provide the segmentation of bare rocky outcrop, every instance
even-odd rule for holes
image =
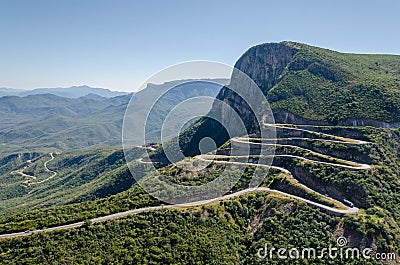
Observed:
[[[252,47],[239,58],[235,65],[235,69],[232,75],[231,82],[231,87],[236,87],[240,86],[241,78],[241,71],[254,81],[257,86],[261,89],[264,95],[266,95],[270,89],[278,83],[281,75],[293,59],[298,50],[297,48],[284,43],[269,43]],[[223,87],[217,97],[218,99],[223,101],[226,103],[236,111],[242,119],[249,131],[255,131],[256,124],[255,124],[253,111],[257,111],[248,106],[244,100],[233,91],[227,87]],[[240,87],[240,89],[247,89],[244,87]]]
[[[241,56],[235,64],[235,68],[238,69],[248,75],[262,90],[264,94],[279,82],[280,76],[294,57],[298,51],[298,49],[286,43],[269,43],[255,46],[250,49]]]
[[[329,82],[340,83],[338,87],[343,86],[344,92],[353,81],[345,81],[343,75],[351,80],[352,76],[350,72],[346,74],[342,73],[343,69],[334,67],[335,65],[318,57],[318,51],[312,51],[309,58],[302,53],[308,46],[291,42],[282,42],[280,43],[268,43],[255,46],[246,51],[238,60],[235,65],[235,69],[232,75],[231,82],[231,86],[235,86],[237,73],[242,72],[252,79],[257,86],[262,90],[263,94],[273,102],[294,97],[296,92],[289,91],[286,96],[283,89],[281,94],[268,94],[282,79],[287,72],[295,72],[305,70],[314,76],[323,78],[328,84]],[[337,118],[333,114],[329,115],[322,120],[325,115],[321,115],[315,120],[305,119],[301,113],[294,114],[286,109],[273,108],[273,115],[276,123],[323,125],[358,126],[369,126],[385,128],[400,127],[400,123],[391,123],[367,118],[369,114],[364,117],[359,113],[352,118],[345,106],[336,105],[335,100],[329,99],[332,101],[326,103],[337,109],[343,108],[347,110],[343,112],[343,119]],[[225,102],[235,109],[249,128],[254,128],[254,116],[248,106],[244,102],[242,98],[225,86],[216,97]],[[310,95],[306,95],[300,94],[303,88],[299,86],[299,96],[304,96],[306,101]],[[363,93],[359,91],[353,96],[356,98]],[[319,93],[317,87],[315,93]],[[387,105],[391,104],[389,99]],[[246,89],[244,86],[239,89]],[[386,120],[383,116],[381,120]],[[387,122],[391,120],[386,118]]]

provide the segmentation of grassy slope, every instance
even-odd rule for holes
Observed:
[[[37,183],[44,180],[53,174],[46,171],[43,164],[50,159],[50,155],[46,153],[36,154],[25,153],[20,159],[18,155],[7,157],[11,160],[0,173],[1,193],[0,197],[1,199],[0,205],[1,215],[7,215],[34,209],[39,209],[51,206],[68,204],[106,197],[121,192],[130,188],[134,181],[125,164],[124,154],[121,150],[114,148],[103,148],[99,149],[91,149],[83,151],[71,151],[59,154],[55,154],[55,159],[47,164],[49,169],[58,173],[55,177],[42,183]],[[20,174],[12,173],[19,169],[24,169],[23,172],[28,175],[35,176],[36,179],[21,176]],[[32,185],[29,187],[22,182],[28,179]],[[140,156],[143,150],[137,148],[136,155]],[[32,157],[34,157],[30,163],[25,162]]]
[[[333,242],[333,235],[337,236],[340,224],[344,226],[346,237],[352,237],[356,245],[363,237],[368,243],[371,239],[382,251],[400,250],[399,207],[400,201],[397,176],[399,161],[398,147],[400,143],[400,132],[396,129],[383,129],[359,128],[354,130],[363,134],[363,138],[376,143],[369,148],[369,156],[375,166],[373,170],[355,172],[293,161],[288,165],[295,167],[299,165],[313,174],[313,178],[329,186],[351,185],[365,191],[365,195],[359,196],[369,204],[358,216],[335,218],[302,204],[297,205],[285,200],[265,200],[266,194],[244,196],[233,201],[186,212],[176,210],[142,214],[122,221],[114,221],[79,229],[1,242],[0,247],[4,260],[18,259],[22,262],[40,262],[45,264],[47,260],[63,263],[81,263],[85,258],[93,262],[114,260],[119,262],[131,260],[140,263],[164,263],[171,260],[216,264],[242,263],[252,264],[259,261],[254,255],[257,248],[262,247],[266,243],[282,246],[288,245],[323,246]],[[8,231],[47,227],[57,224],[83,220],[92,217],[145,206],[159,204],[136,185],[132,185],[131,189],[106,198],[69,205],[46,208],[0,219],[0,231]],[[202,183],[202,174],[188,179],[186,174],[172,167],[164,170],[165,175],[169,171],[176,173],[178,182]],[[271,183],[272,178],[281,181],[282,176],[278,174],[267,177],[267,182]],[[77,251],[83,249],[92,249],[90,257],[85,256],[86,251]],[[336,129],[325,128],[326,133],[338,133]],[[204,256],[204,250],[213,248],[213,252]],[[38,255],[26,255],[25,248]],[[328,149],[335,150],[333,144]],[[63,246],[56,250],[53,246]],[[331,264],[351,264],[337,262]],[[48,244],[39,242],[53,242]]]
[[[281,76],[280,82],[268,91],[268,97],[272,108],[284,109],[307,119],[328,121],[333,123],[350,118],[355,119],[363,119],[368,118],[388,122],[400,122],[400,56],[390,55],[374,55],[346,54],[324,49],[296,43],[284,43],[300,48],[293,60]]]

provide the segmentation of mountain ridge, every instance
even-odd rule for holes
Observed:
[[[150,84],[144,89],[134,94],[120,95],[115,97],[107,98],[91,94],[77,98],[69,98],[51,94],[28,95],[24,97],[14,96],[0,97],[0,141],[9,145],[14,149],[49,148],[58,150],[79,149],[91,146],[121,146],[122,123],[126,109],[133,95],[132,103],[140,107],[143,102],[153,101],[155,92],[163,91],[170,86],[170,82],[161,85]],[[186,84],[184,88],[169,95],[164,102],[165,107],[161,112],[170,108],[179,98],[192,97],[200,95],[216,96],[220,88],[213,86],[197,85]],[[179,84],[183,81],[171,81]],[[224,79],[213,79],[218,82]]]
[[[243,72],[257,84],[265,96],[273,112],[275,123],[322,125],[361,126],[368,126],[388,128],[400,126],[400,55],[369,55],[347,54],[294,42],[281,42],[261,44],[250,48],[235,62],[235,67],[239,72],[234,71],[231,80],[240,79],[236,74]],[[223,127],[210,119],[204,118],[179,136],[182,150],[185,154],[190,156],[199,154],[197,147],[202,137],[211,137],[219,145],[225,143],[229,138]],[[229,88],[232,84],[222,88],[216,98],[224,102],[239,114],[250,133],[258,133],[251,130],[256,122],[251,110],[235,92]]]
[[[299,43],[287,42],[261,44],[253,47],[246,51],[236,62],[235,67],[246,74],[256,82],[266,96],[276,116],[277,122],[299,123],[309,121],[313,123],[349,125],[359,124],[387,127],[391,124],[400,125],[400,56],[396,55],[353,54],[343,53]],[[219,98],[223,99],[223,95],[227,96],[225,91],[221,91]],[[283,119],[287,114],[291,119]]]
[[[63,97],[70,98],[77,98],[89,95],[90,94],[94,94],[102,97],[109,98],[117,96],[130,94],[127,92],[113,91],[109,89],[92,87],[85,85],[79,86],[73,86],[65,88],[64,87],[50,88],[36,88],[31,90],[8,88],[0,88],[0,97],[9,96],[16,96],[23,97],[32,95],[45,94],[51,94]]]

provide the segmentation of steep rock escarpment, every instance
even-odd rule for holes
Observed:
[[[251,48],[240,57],[235,65],[238,70],[233,72],[230,85],[221,89],[217,97],[235,110],[245,125],[249,133],[258,133],[259,121],[255,120],[254,108],[247,105],[243,98],[228,87],[233,87],[235,91],[246,91],[246,85],[241,85],[238,73],[243,72],[260,88],[263,100],[268,100],[273,116],[270,111],[265,112],[268,122],[298,124],[331,125],[393,127],[400,126],[400,56],[346,54],[298,43],[288,42],[260,44]],[[230,138],[224,129],[224,125],[210,119],[203,119],[180,136],[180,148],[187,154],[194,155],[199,153],[197,147],[200,140],[204,137],[210,137],[214,139],[218,146]],[[222,121],[228,123],[232,120],[222,108],[221,114]],[[267,110],[263,106],[260,111]]]
[[[251,48],[241,56],[234,67],[249,76],[259,87],[269,102],[277,123],[315,124],[320,125],[336,125],[390,127],[399,126],[400,119],[400,56],[347,54],[293,42],[283,42],[258,45]],[[225,101],[239,113],[247,124],[252,123],[249,109],[237,95],[228,88],[224,88],[219,92],[218,99]],[[233,72],[231,86],[235,86],[235,71]]]
[[[261,89],[265,96],[271,88],[279,82],[281,74],[283,73],[298,51],[298,49],[292,46],[282,43],[271,43],[269,44],[259,45],[250,49],[239,58],[235,65],[235,69],[241,70],[237,72],[234,71],[231,79],[232,81],[231,86],[237,86],[236,81],[241,78],[239,72],[242,72],[252,79],[257,86]],[[246,127],[251,131],[255,128],[253,109],[250,108],[243,99],[230,89],[226,87],[223,87],[217,97],[218,99],[224,101],[236,111],[245,123]],[[247,88],[238,88],[242,90]]]
[[[270,44],[259,45],[250,49],[241,56],[235,64],[235,68],[243,72],[247,75],[260,87],[264,94],[267,94],[269,89],[278,83],[280,76],[288,65],[291,62],[298,51],[298,49],[285,43],[268,43]]]

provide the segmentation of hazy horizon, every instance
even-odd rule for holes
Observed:
[[[25,91],[31,91],[39,89],[61,89],[78,88],[85,87],[97,89],[106,89],[111,91],[112,92],[121,92],[128,93],[137,92],[140,90],[127,91],[119,90],[115,90],[110,88],[104,87],[96,87],[85,84],[76,84],[78,85],[74,85],[63,87],[60,86],[56,87],[44,87],[24,88],[4,87],[0,87],[0,89],[3,89],[8,90],[6,89]],[[208,78],[199,78],[193,77],[195,78],[188,78],[176,80],[172,80],[166,81],[168,82],[172,81],[187,80],[193,80],[210,79]],[[148,84],[161,85],[163,84],[167,82],[165,82],[148,82],[143,85],[147,86]],[[218,79],[228,79],[224,77],[216,77],[211,79],[211,80]],[[137,89],[144,88],[142,87],[138,87]]]

